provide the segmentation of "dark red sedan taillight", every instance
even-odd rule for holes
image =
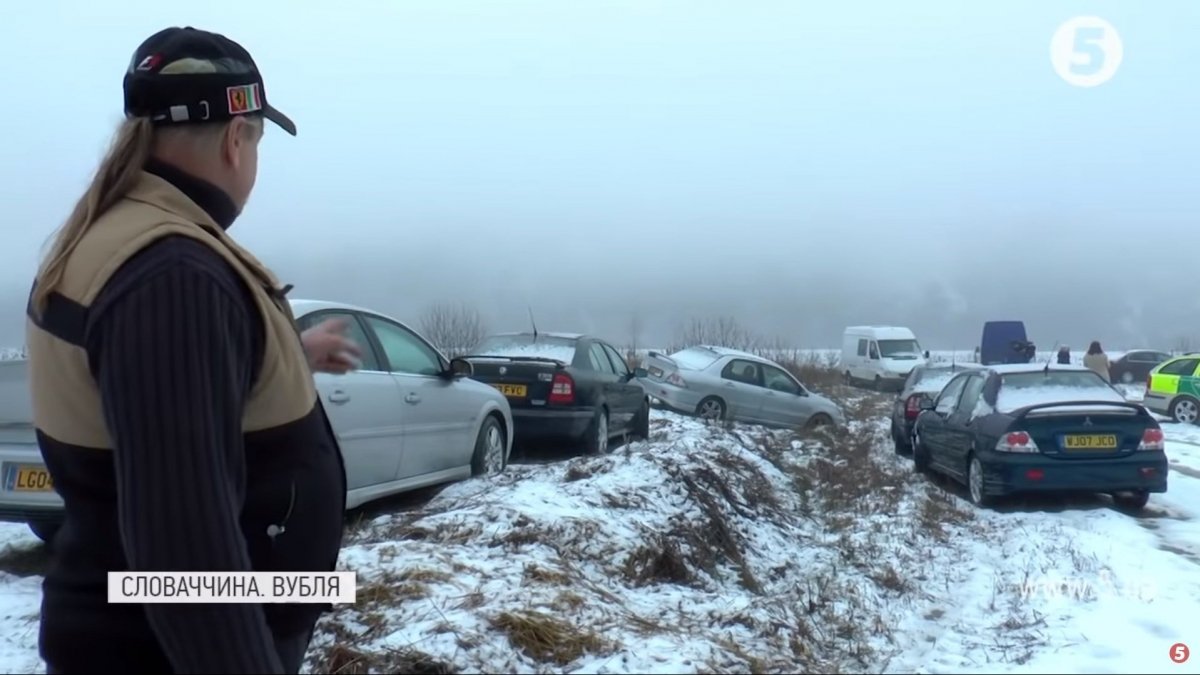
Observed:
[[[921,404],[922,394],[913,394],[906,400],[905,409],[905,415],[906,419],[914,419],[919,415],[921,408]]]

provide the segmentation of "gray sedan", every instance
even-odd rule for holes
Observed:
[[[497,389],[466,377],[471,367],[463,361],[450,361],[426,340],[400,322],[370,310],[339,303],[294,299],[291,304],[301,330],[333,317],[351,318],[348,334],[364,349],[361,369],[344,375],[317,374],[314,380],[345,460],[348,483],[347,508],[404,491],[501,471],[507,466],[514,433],[509,403]],[[34,436],[25,360],[0,362],[0,520],[27,523],[45,540],[56,530],[62,501],[54,492]]]
[[[732,420],[780,427],[810,428],[827,424],[845,425],[845,417],[839,406],[832,401],[809,390],[778,363],[742,351],[707,345],[691,347],[667,356],[651,351],[643,364],[647,373],[641,380],[646,391],[664,407],[681,413],[719,420]]]

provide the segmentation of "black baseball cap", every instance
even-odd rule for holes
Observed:
[[[263,79],[249,52],[236,42],[222,35],[189,27],[171,27],[158,32],[144,41],[134,53],[124,78],[124,108],[127,117],[149,117],[154,124],[167,125],[229,120],[237,116],[260,114],[294,136],[297,132],[294,121],[268,103]]]

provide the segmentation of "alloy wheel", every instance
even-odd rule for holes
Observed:
[[[490,474],[500,473],[504,467],[504,439],[499,427],[494,424],[490,425],[485,437],[485,450],[484,459],[485,473]]]
[[[608,426],[607,415],[601,412],[597,422],[597,441],[596,445],[599,454],[606,454],[608,450],[609,439],[608,436]]]
[[[1173,415],[1178,422],[1189,424],[1195,422],[1200,415],[1200,411],[1195,402],[1189,399],[1183,399],[1176,403]]]
[[[971,499],[977,505],[982,504],[984,499],[983,490],[983,473],[981,464],[977,457],[972,457],[969,467],[968,474],[968,483]]]

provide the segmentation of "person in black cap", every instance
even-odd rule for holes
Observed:
[[[112,147],[40,265],[27,307],[27,348],[38,443],[65,512],[44,582],[39,648],[49,672],[295,673],[299,670],[316,621],[328,604],[108,604],[108,571],[333,571],[340,552],[346,489],[343,460],[315,391],[312,371],[346,372],[359,349],[342,335],[342,325],[327,323],[299,334],[279,280],[226,233],[254,188],[264,119],[295,135],[295,124],[270,104],[261,75],[247,51],[226,37],[188,27],[162,30],[139,46],[124,76],[125,118]]]

